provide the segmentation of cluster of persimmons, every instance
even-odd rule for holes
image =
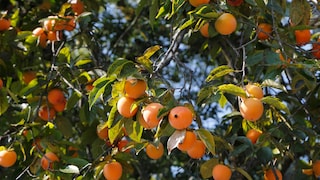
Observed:
[[[82,1],[80,0],[76,0],[78,1],[73,1],[69,4],[72,11],[73,11],[74,15],[53,16],[49,16],[41,21],[42,26],[40,27],[35,28],[32,33],[38,38],[38,45],[41,47],[46,47],[48,42],[60,41],[63,37],[63,32],[64,30],[68,31],[72,31],[76,28],[76,24],[77,16],[84,12],[84,5]]]

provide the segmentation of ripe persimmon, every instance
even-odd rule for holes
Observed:
[[[17,159],[17,155],[15,151],[13,150],[8,149],[0,151],[0,166],[5,167],[10,167],[14,165]]]
[[[260,100],[256,98],[246,98],[245,100],[244,98],[240,105],[240,112],[243,118],[245,119],[253,122],[258,120],[262,116],[264,109],[263,105],[261,101],[262,100]]]
[[[320,160],[316,160],[314,163],[313,161],[312,168],[314,174],[317,178],[320,177]]]
[[[178,144],[177,148],[182,151],[186,151],[192,147],[196,141],[197,140],[196,133],[195,135],[194,131],[187,130],[185,134],[184,139],[181,143]]]
[[[273,169],[272,168],[268,169],[266,172],[265,170],[264,176],[264,180],[282,180],[282,175],[281,171],[275,168]]]
[[[148,129],[153,129],[151,128],[150,127],[148,123],[147,123],[143,117],[142,113],[140,110],[138,113],[137,111],[137,116],[136,117],[139,123],[142,127]]]
[[[147,145],[145,151],[146,149],[146,153],[148,157],[155,160],[161,158],[163,156],[164,152],[164,147],[162,143],[160,141],[158,145],[158,146],[153,145],[155,144],[150,143]]]
[[[47,35],[47,39],[50,41],[56,41],[60,40],[59,37],[59,31],[48,31]]]
[[[227,166],[222,164],[218,164],[214,166],[212,170],[212,175],[214,179],[215,180],[227,180],[231,179],[232,172],[231,169]]]
[[[65,25],[64,29],[68,31],[73,31],[74,30],[76,26],[76,22],[74,17],[72,16],[67,16],[65,17],[66,19]]]
[[[79,15],[84,12],[84,5],[82,1],[80,0],[76,0],[76,2],[71,4],[71,8],[75,14],[75,15]]]
[[[193,7],[197,7],[204,4],[209,4],[210,0],[189,0],[189,2]]]
[[[130,151],[130,149],[125,147],[128,145],[129,141],[126,139],[121,139],[117,144],[118,149],[120,152],[124,152],[129,153]]]
[[[120,115],[122,115],[124,117],[129,118],[133,117],[136,113],[138,109],[138,108],[135,104],[134,106],[135,101],[134,99],[124,96],[120,98],[117,103],[117,109]]]
[[[245,87],[246,91],[250,97],[256,97],[254,98],[262,99],[264,95],[262,88],[256,85],[252,84],[247,84]]]
[[[236,30],[237,26],[237,21],[233,14],[227,13],[223,13],[217,18],[214,25],[217,32],[223,35],[228,35],[232,33]]]
[[[127,79],[125,83],[124,90],[127,96],[131,98],[136,99],[140,97],[145,94],[145,92],[147,85],[145,81],[144,80],[136,79]]]
[[[294,32],[295,36],[296,44],[300,46],[303,45],[308,44],[306,43],[310,42],[311,37],[311,33],[309,29],[305,29],[303,30],[295,30]]]
[[[193,115],[192,111],[188,108],[184,106],[177,106],[170,110],[170,112],[168,118],[170,125],[174,128],[178,130],[181,130],[186,128],[191,125],[191,124],[193,120]]]
[[[3,86],[3,81],[0,77],[0,90]]]
[[[36,72],[32,71],[25,71],[27,72],[23,72],[22,75],[22,79],[25,84],[29,84],[32,80],[36,78]]]
[[[66,99],[64,94],[62,90],[58,88],[54,88],[50,90],[49,91],[47,96],[49,103],[50,103],[54,105],[57,104],[63,103]]]
[[[40,47],[45,48],[47,44],[47,39],[48,41],[47,36],[47,34],[46,33],[42,33],[38,38],[38,39],[37,43]]]
[[[100,139],[104,140],[108,139],[108,132],[109,128],[106,126],[102,124],[99,124],[97,127],[97,135]]]
[[[11,25],[10,20],[4,18],[0,18],[0,31],[5,31],[9,29]]]
[[[209,23],[208,22],[204,24],[203,24],[199,30],[201,35],[204,37],[209,38]]]
[[[187,154],[190,155],[188,156],[194,159],[198,159],[202,157],[204,156],[202,155],[204,155],[206,151],[206,147],[204,143],[201,140],[197,139],[194,143],[192,147],[191,148],[187,150]]]
[[[112,162],[105,164],[103,168],[103,174],[106,179],[107,180],[119,180],[121,178],[123,171],[122,166],[119,162],[115,161],[112,161]]]
[[[43,28],[44,27],[39,27],[35,28],[32,32],[33,35],[38,37],[45,32]]]
[[[251,129],[246,133],[246,137],[254,144],[255,144],[257,140],[260,136],[262,133],[260,130],[255,129]]]
[[[65,109],[67,102],[67,101],[65,98],[64,100],[60,102],[57,104],[52,105],[56,112],[63,112]]]
[[[143,118],[148,125],[149,127],[149,129],[155,128],[159,123],[162,118],[163,117],[158,117],[158,114],[161,108],[164,106],[159,103],[151,103],[144,107],[144,109],[142,111]]]
[[[260,23],[257,28],[257,38],[260,40],[264,40],[269,39],[269,37],[271,34],[273,30],[272,25],[267,23]]]
[[[58,157],[55,153],[51,152],[47,152],[41,159],[41,167],[45,170],[52,169],[53,167],[54,162],[59,162],[59,158]]]
[[[312,169],[302,169],[302,173],[309,176],[314,174]]]
[[[319,37],[317,41],[312,43],[312,51],[311,49],[312,54],[316,59],[320,59],[320,39]]]
[[[43,105],[39,108],[38,115],[41,119],[45,121],[52,120],[55,118],[56,114],[56,113],[55,109],[51,107],[46,105]]]

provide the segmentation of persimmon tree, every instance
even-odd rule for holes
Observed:
[[[320,146],[319,141],[320,128],[319,97],[319,65],[318,2],[302,0],[285,1],[237,0],[206,1],[168,0],[149,0],[131,1],[121,0],[105,1],[5,0],[0,3],[1,14],[0,23],[0,179],[151,179],[211,179],[215,178],[240,179],[314,179],[319,177]]]

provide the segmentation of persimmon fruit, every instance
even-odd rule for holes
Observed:
[[[136,113],[138,109],[138,107],[134,105],[135,101],[134,99],[124,96],[120,98],[117,103],[117,109],[120,115],[122,115],[124,117],[129,118],[133,117]]]
[[[262,99],[264,95],[262,88],[256,85],[252,84],[247,84],[245,87],[246,92],[248,93],[250,97],[254,97],[260,99]]]
[[[0,18],[0,31],[5,31],[9,29],[11,25],[10,20],[4,18]]]
[[[4,84],[2,79],[0,77],[0,89],[4,87],[3,86]]]
[[[53,105],[62,103],[66,100],[65,97],[65,96],[62,90],[58,88],[54,88],[50,90],[49,91],[47,96],[49,103],[53,104]]]
[[[55,118],[56,114],[56,113],[55,109],[51,107],[46,105],[43,105],[39,108],[38,115],[40,118],[41,119],[45,121],[52,120]]]
[[[97,135],[100,139],[104,140],[108,139],[108,132],[109,128],[108,127],[101,124],[97,126]]]
[[[281,171],[275,168],[272,169],[271,167],[270,170],[269,168],[266,172],[265,170],[264,176],[264,180],[282,180],[282,175]]]
[[[201,35],[204,37],[209,38],[209,23],[208,22],[204,24],[203,24],[199,30]]]
[[[159,123],[162,118],[163,117],[158,117],[158,114],[161,108],[163,108],[163,105],[159,103],[151,103],[144,107],[144,109],[142,111],[143,118],[148,125],[150,130],[151,129],[157,127]]]
[[[295,36],[296,44],[300,46],[303,45],[304,45],[310,42],[311,36],[311,31],[309,29],[306,29],[302,30],[295,30],[294,32]]]
[[[41,167],[45,170],[52,169],[53,167],[54,162],[58,162],[59,160],[58,156],[54,153],[52,152],[47,152],[41,159]]]
[[[314,174],[317,178],[320,177],[320,160],[316,160],[314,163],[313,161],[312,168]]]
[[[155,145],[151,143],[148,143],[148,144],[145,149],[146,151],[146,153],[148,157],[155,160],[161,158],[163,156],[164,152],[164,147],[162,143],[160,141],[157,147],[156,145]]]
[[[260,130],[255,129],[250,129],[246,134],[246,136],[254,145],[262,133]]]
[[[103,173],[104,177],[108,180],[119,180],[121,178],[123,171],[123,169],[121,163],[120,163],[116,161],[112,161],[112,162],[105,164],[103,168]]]
[[[33,79],[36,79],[36,72],[32,71],[25,71],[27,72],[23,72],[22,75],[22,79],[25,84],[29,84]]]
[[[231,34],[236,30],[237,26],[237,21],[235,17],[230,13],[223,13],[217,18],[214,25],[217,32],[222,35],[227,35]]]
[[[190,155],[188,156],[194,159],[198,159],[202,157],[204,156],[202,155],[204,155],[206,151],[206,147],[204,143],[201,140],[197,139],[194,143],[192,147],[187,150],[187,154]]]
[[[75,14],[75,15],[79,15],[84,12],[84,3],[82,1],[78,0],[76,0],[76,2],[71,4],[71,8]]]
[[[272,25],[267,23],[260,23],[257,28],[257,38],[260,40],[264,40],[269,39],[269,37],[271,34],[273,30]]]
[[[0,151],[0,166],[5,167],[9,167],[13,166],[16,162],[17,158],[17,155],[15,151],[13,150],[9,150],[8,149]]]
[[[189,2],[193,7],[197,7],[204,4],[209,4],[210,0],[189,0]]]
[[[126,95],[127,96],[131,98],[136,99],[140,97],[145,94],[145,89],[146,91],[147,86],[146,82],[144,80],[136,79],[129,79],[127,80],[126,80],[124,88]]]
[[[191,125],[191,124],[193,120],[193,115],[192,111],[188,108],[184,106],[177,106],[170,110],[168,118],[170,125],[174,128],[178,130],[181,130],[186,128]]]
[[[178,144],[177,148],[182,151],[186,151],[191,148],[194,144],[196,142],[197,138],[196,134],[193,132],[195,131],[187,130],[185,134],[184,138],[182,142]]]
[[[231,178],[232,173],[231,169],[227,166],[223,164],[218,164],[214,166],[212,170],[212,175],[214,179],[215,180],[230,180]]]
[[[256,121],[261,117],[264,111],[264,108],[262,103],[261,100],[260,100],[256,98],[246,98],[244,99],[243,99],[240,105],[240,112],[243,118],[249,121],[255,122]]]

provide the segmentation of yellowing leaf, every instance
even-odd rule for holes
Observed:
[[[271,106],[275,107],[276,109],[281,110],[287,113],[288,114],[290,114],[290,112],[287,106],[277,98],[275,97],[269,96],[267,96],[263,98],[262,99],[261,101],[265,103],[270,105]]]
[[[217,159],[211,159],[203,163],[200,167],[200,171],[201,175],[204,179],[208,179],[208,178],[212,177],[212,171],[213,167],[219,163],[219,160]]]
[[[222,84],[224,85],[220,85],[218,88],[220,92],[221,91],[223,93],[227,93],[237,96],[245,97],[246,95],[246,93],[244,89],[240,87],[233,84]]]
[[[220,66],[212,70],[206,79],[206,82],[209,82],[216,79],[228,74],[232,72],[234,72],[234,70],[228,66],[226,65],[222,65],[224,66]]]

